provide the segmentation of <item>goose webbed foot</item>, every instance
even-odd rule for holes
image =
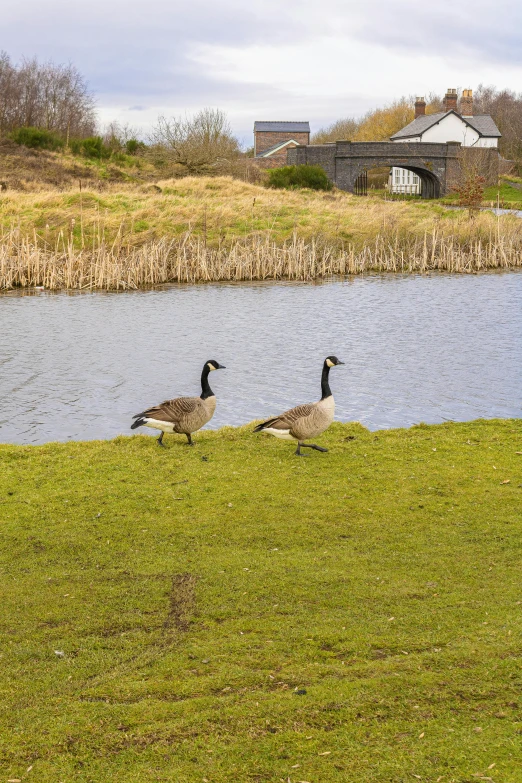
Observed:
[[[160,435],[157,439],[158,446],[165,447],[165,445],[163,442],[164,431],[163,433],[162,431]]]
[[[306,444],[300,442],[295,453],[298,456],[310,456],[301,453],[300,448],[308,448],[316,450],[320,452],[324,452],[324,453],[328,452],[328,449],[319,446],[315,444]]]
[[[193,441],[192,442],[191,434],[187,433],[185,433],[188,441],[186,445],[190,446],[194,446],[195,445]]]

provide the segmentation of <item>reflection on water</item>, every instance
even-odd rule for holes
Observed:
[[[370,428],[406,426],[419,421],[467,420],[479,417],[519,417],[522,409],[522,274],[515,272],[477,276],[375,276],[325,284],[225,284],[171,287],[161,290],[125,293],[5,295],[0,298],[0,442],[39,443],[54,440],[106,438],[129,432],[132,414],[171,396],[199,394],[199,377],[204,361],[213,357],[228,367],[210,377],[219,402],[211,427],[240,423],[272,415],[298,403],[318,399],[321,365],[326,354],[336,354],[347,363],[330,374],[339,420],[358,420]]]

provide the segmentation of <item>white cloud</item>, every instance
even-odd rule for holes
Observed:
[[[8,52],[15,60],[23,55],[76,63],[97,94],[101,121],[115,119],[149,127],[159,114],[184,113],[207,105],[225,108],[237,132],[248,142],[255,118],[309,119],[315,128],[343,115],[360,114],[368,109],[405,94],[441,92],[449,86],[475,87],[481,82],[516,89],[522,82],[522,5],[514,0],[441,0],[436,4],[424,4],[411,0],[288,0],[284,3],[269,0],[253,5],[237,0],[117,0],[90,0],[89,9],[66,0],[25,0],[24,4],[7,0],[2,5],[2,39],[9,42]]]

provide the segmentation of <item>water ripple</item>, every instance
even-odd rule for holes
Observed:
[[[335,352],[347,365],[331,373],[339,420],[358,420],[370,428],[407,426],[420,421],[468,420],[478,417],[520,417],[522,409],[522,273],[509,273],[466,276],[375,276],[325,284],[231,284],[169,287],[157,291],[71,295],[67,293],[0,296],[0,441],[38,444],[51,440],[106,438],[129,432],[130,417],[145,406],[173,396],[198,393],[200,369],[206,359],[214,357],[229,368],[211,377],[219,401],[212,427],[268,417],[292,405],[318,398],[320,368],[325,355]]]

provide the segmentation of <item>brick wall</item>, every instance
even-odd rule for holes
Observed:
[[[336,182],[336,154],[337,150],[336,143],[298,147],[291,148],[288,152],[287,157],[287,165],[301,165],[305,164],[312,165],[319,165],[326,171],[327,175],[332,182]]]
[[[257,131],[255,134],[255,155],[279,143],[293,139],[301,144],[309,144],[309,140],[310,134],[307,132],[300,132],[278,131],[274,132],[262,131]],[[286,158],[286,151],[285,153],[285,160]]]
[[[254,159],[256,163],[260,168],[269,169],[282,167],[287,165],[287,150],[293,147],[285,147],[280,151],[268,157],[264,158],[256,158]]]

